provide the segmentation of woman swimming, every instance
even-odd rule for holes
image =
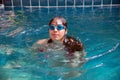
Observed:
[[[43,52],[48,52],[54,50],[52,51],[59,50],[63,51],[65,52],[60,54],[62,55],[63,53],[65,58],[66,56],[66,62],[65,60],[62,64],[59,60],[62,60],[60,59],[56,59],[56,62],[54,59],[54,67],[61,66],[65,65],[70,68],[74,68],[79,67],[86,62],[85,58],[84,58],[86,54],[85,55],[84,48],[84,47],[82,43],[76,39],[70,36],[67,36],[67,23],[65,19],[62,17],[58,16],[50,20],[49,25],[49,32],[50,38],[46,39],[38,40],[33,46],[33,50]],[[73,75],[74,74],[75,75],[74,73],[78,73],[79,72],[73,72],[73,73],[73,74],[70,72],[71,73],[66,74],[66,76],[70,76],[70,74]]]

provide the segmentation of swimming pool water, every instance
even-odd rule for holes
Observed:
[[[45,38],[49,37],[48,32],[48,24],[49,20],[55,16],[62,16],[66,18],[68,22],[68,35],[71,35],[75,37],[83,42],[85,47],[85,51],[87,52],[86,60],[87,58],[88,60],[82,67],[78,68],[82,73],[79,77],[73,78],[70,79],[73,80],[118,80],[120,79],[119,74],[120,76],[120,54],[119,56],[120,50],[120,36],[119,38],[120,32],[120,7],[98,7],[90,8],[92,7],[84,8],[35,8],[33,9],[25,8],[24,7],[22,11],[21,8],[18,7],[14,9],[14,13],[10,12],[5,12],[1,14],[0,25],[0,79],[3,80],[64,80],[64,79],[60,73],[61,72],[66,70],[60,67],[56,69],[54,68],[48,68],[46,63],[40,63],[40,59],[44,61],[44,57],[39,57],[42,55],[34,55],[30,53],[33,53],[29,50],[32,45],[39,39]],[[47,73],[51,70],[51,74]],[[9,11],[8,7],[6,10]]]

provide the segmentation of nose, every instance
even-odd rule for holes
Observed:
[[[54,28],[54,31],[58,31],[57,28]]]

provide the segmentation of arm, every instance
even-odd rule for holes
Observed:
[[[86,53],[83,51],[76,51],[72,54],[74,54],[70,60],[70,61],[67,65],[67,67],[72,68],[78,68],[82,66],[86,61],[84,57],[85,57]],[[71,71],[70,71],[66,74],[65,75],[66,78],[75,77],[79,76],[83,73],[82,72],[76,69]]]
[[[83,51],[75,51],[73,54],[72,58],[71,58],[69,63],[68,64],[69,67],[74,68],[82,66],[86,61],[85,59],[86,53]]]

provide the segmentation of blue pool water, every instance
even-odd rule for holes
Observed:
[[[65,80],[61,74],[63,72],[67,70],[63,67],[53,68],[49,68],[49,61],[48,64],[44,63],[44,58],[42,57],[38,57],[42,55],[34,55],[30,53],[32,53],[30,50],[31,46],[39,39],[41,39],[49,37],[48,32],[48,24],[49,20],[55,16],[62,16],[66,18],[68,22],[68,35],[71,35],[78,39],[82,41],[85,47],[85,50],[87,54],[86,59],[88,60],[85,64],[78,68],[81,72],[80,76],[75,78],[71,78],[71,80],[120,80],[120,48],[120,36],[119,38],[120,32],[120,7],[98,7],[90,8],[92,7],[82,8],[42,8],[38,9],[38,8],[31,9],[27,8],[23,8],[23,10],[20,10],[22,9],[18,7],[14,9],[14,13],[8,11],[11,10],[7,8],[5,12],[0,15],[0,68],[0,79],[3,80]],[[47,73],[51,71],[51,74]],[[40,62],[43,61],[43,63]]]

